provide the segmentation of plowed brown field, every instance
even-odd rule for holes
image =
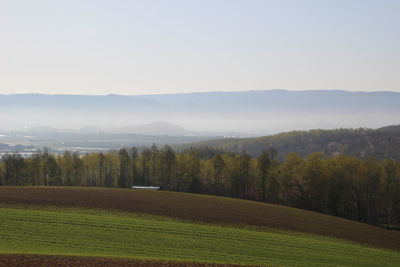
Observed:
[[[172,192],[122,189],[62,187],[0,187],[0,203],[33,205],[31,204],[77,207],[85,207],[144,213],[209,223],[241,224],[270,227],[279,229],[316,234],[344,239],[377,247],[400,250],[400,233],[345,219],[287,207],[262,203],[258,202],[211,196]]]
[[[34,266],[47,267],[52,267],[56,266],[61,267],[69,267],[73,266],[86,267],[118,267],[141,266],[168,267],[166,266],[175,267],[213,267],[211,266],[219,267],[242,266],[244,265],[213,264],[205,263],[182,262],[147,260],[141,260],[122,258],[99,257],[81,256],[69,256],[47,255],[10,254],[0,255],[0,267],[30,267]]]

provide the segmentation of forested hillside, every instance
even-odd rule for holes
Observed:
[[[363,158],[373,157],[381,159],[389,158],[400,159],[400,125],[396,126],[390,126],[377,129],[366,129],[362,128],[356,129],[314,130],[306,131],[295,131],[262,137],[252,138],[239,138],[223,139],[201,142],[189,145],[186,147],[202,147],[206,146],[240,154],[243,150],[253,156],[259,156],[264,149],[274,148],[278,153],[278,158],[283,159],[289,152],[295,152],[303,156],[306,156],[315,152],[319,152],[329,156],[345,155]]]
[[[154,146],[139,153],[136,148],[124,149],[108,153],[93,153],[82,156],[76,153],[66,152],[62,155],[53,155],[46,152],[39,152],[28,158],[24,158],[18,154],[5,154],[0,161],[0,185],[87,186],[128,188],[134,185],[158,185],[164,190],[210,194],[269,202],[310,210],[374,224],[396,227],[400,224],[400,162],[392,159],[378,160],[344,156],[327,157],[320,153],[314,153],[307,157],[302,157],[295,153],[288,154],[283,161],[277,160],[274,151],[264,151],[259,157],[252,157],[245,152],[239,154],[225,153],[210,149],[193,149],[177,152],[167,146],[160,149]]]

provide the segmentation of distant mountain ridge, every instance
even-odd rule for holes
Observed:
[[[176,136],[181,136],[190,135],[190,131],[187,130],[179,125],[167,122],[163,122],[159,121],[161,122],[154,122],[140,125],[125,127],[116,128],[108,129],[108,130],[112,132],[125,133],[133,133],[147,135],[153,135],[158,134]]]
[[[215,92],[176,94],[142,95],[127,96],[123,95],[50,95],[32,94],[0,95],[0,128],[47,125],[56,128],[75,128],[91,126],[101,128],[113,127],[120,128],[136,125],[145,124],[152,121],[167,121],[181,126],[192,131],[240,132],[258,134],[275,133],[296,129],[303,130],[317,128],[331,129],[343,127],[348,128],[366,127],[373,128],[400,123],[400,93],[394,92],[354,92],[334,90],[291,91],[283,90],[267,90],[263,91]]]
[[[131,126],[121,127],[110,127],[106,128],[96,127],[92,127],[88,126],[77,129],[62,129],[45,126],[34,127],[26,129],[26,132],[34,134],[37,133],[53,133],[51,134],[60,133],[89,133],[93,134],[97,133],[114,134],[132,134],[154,136],[160,135],[171,136],[204,136],[225,137],[229,136],[242,137],[247,137],[250,136],[242,133],[232,132],[224,132],[202,131],[190,131],[186,129],[179,125],[173,123],[162,121],[158,121],[149,123]]]

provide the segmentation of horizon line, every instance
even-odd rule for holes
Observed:
[[[338,92],[361,93],[400,93],[400,91],[393,91],[389,90],[381,91],[368,91],[356,90],[334,89],[302,89],[298,90],[294,89],[260,89],[258,90],[236,90],[204,91],[179,92],[155,93],[151,93],[145,94],[141,93],[135,94],[122,94],[118,93],[98,94],[80,94],[74,93],[70,94],[66,93],[50,93],[32,92],[10,93],[0,93],[0,95],[4,95],[8,96],[15,95],[36,95],[59,96],[141,96],[162,95],[182,95],[195,94],[218,93],[233,93],[256,92],[278,91],[295,92],[313,92],[311,91],[320,92],[326,91],[329,92]]]

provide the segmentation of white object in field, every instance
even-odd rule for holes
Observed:
[[[157,186],[133,186],[130,188],[135,189],[145,189],[154,190],[158,190],[161,188]]]

